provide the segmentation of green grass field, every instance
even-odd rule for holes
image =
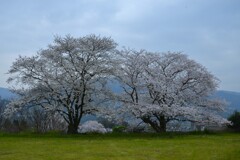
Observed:
[[[154,134],[126,134],[94,135],[74,135],[48,134],[43,135],[35,134],[6,134],[0,133],[0,160],[161,160],[176,160],[174,159],[191,160],[197,159],[200,160],[218,160],[223,159],[228,160],[230,159],[235,160],[240,159],[240,134],[233,133],[203,134],[168,134],[164,135]]]

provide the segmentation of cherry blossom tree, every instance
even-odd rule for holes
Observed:
[[[209,96],[215,91],[218,85],[218,80],[215,76],[208,72],[206,68],[193,60],[189,59],[186,55],[179,53],[149,53],[145,51],[124,50],[120,53],[121,57],[115,76],[123,89],[122,94],[116,96],[118,100],[120,100],[123,105],[120,110],[128,114],[130,113],[152,127],[157,132],[165,132],[168,122],[173,121],[188,121],[203,125],[210,124],[224,125],[229,122],[227,120],[219,116],[218,112],[224,110],[224,103],[218,100],[211,99]]]
[[[13,84],[15,81],[19,87],[14,89],[21,97],[21,98],[11,103],[7,110],[10,112],[25,106],[39,106],[39,105],[48,111],[55,111],[62,115],[62,116],[68,125],[68,133],[77,133],[77,130],[82,117],[86,114],[91,114],[98,110],[97,108],[98,104],[103,96],[108,75],[112,72],[113,66],[111,59],[115,51],[116,43],[110,38],[93,35],[76,38],[69,36],[63,37],[56,37],[53,44],[49,45],[47,49],[40,50],[35,56],[29,57],[24,57],[20,56],[12,65],[9,71],[10,76],[8,82]]]

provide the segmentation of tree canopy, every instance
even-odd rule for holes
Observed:
[[[10,76],[8,82],[16,82],[19,87],[14,90],[22,97],[12,103],[8,108],[9,113],[19,108],[26,106],[40,106],[47,111],[58,112],[68,124],[68,133],[77,133],[78,127],[83,116],[87,114],[92,114],[101,111],[100,104],[107,98],[122,104],[121,110],[127,113],[149,125],[157,132],[165,132],[167,123],[173,120],[182,121],[189,121],[200,124],[215,124],[222,125],[229,122],[218,115],[217,112],[223,110],[224,104],[217,100],[210,99],[209,97],[216,89],[218,85],[218,81],[216,77],[207,71],[207,69],[198,63],[181,53],[153,53],[142,50],[141,51],[129,50],[118,51],[116,48],[117,45],[112,38],[90,35],[85,37],[75,38],[70,36],[62,37],[55,37],[54,42],[45,49],[40,50],[35,56],[29,57],[24,57],[20,56],[12,65],[9,71]],[[111,93],[107,86],[109,81],[114,79],[124,90],[120,93]]]
[[[121,62],[116,73],[116,78],[120,83],[124,91],[124,92],[119,98],[124,104],[125,109],[122,110],[135,116],[151,126],[156,132],[165,132],[167,123],[173,120],[178,121],[188,121],[204,125],[209,124],[222,125],[228,122],[216,113],[224,109],[224,103],[218,100],[210,99],[210,95],[216,90],[218,83],[217,78],[207,71],[207,69],[193,60],[189,59],[186,55],[179,53],[152,53],[144,51],[124,50],[121,54]]]
[[[48,110],[59,112],[68,124],[68,133],[76,133],[80,122],[83,115],[96,111],[96,98],[101,98],[108,74],[112,73],[113,64],[111,62],[111,57],[113,56],[116,43],[110,38],[93,35],[79,38],[74,38],[70,36],[63,37],[56,37],[53,44],[49,45],[47,49],[44,49],[38,52],[36,56],[28,57],[20,57],[14,62],[9,71],[10,76],[7,82],[16,82],[22,86],[22,88],[18,89],[14,91],[18,93],[23,97],[21,99],[16,101],[11,105],[21,107],[24,105],[39,105]]]

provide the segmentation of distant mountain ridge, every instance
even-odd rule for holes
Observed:
[[[225,112],[224,117],[228,117],[231,113],[235,111],[235,110],[240,111],[240,92],[236,92],[220,90],[219,91],[215,91],[217,92],[212,96],[215,98],[219,98],[224,100],[228,102],[228,104],[226,110],[226,114]],[[0,95],[2,99],[10,99],[16,97],[16,95],[9,90],[10,89],[0,87]],[[111,84],[110,87],[114,89],[112,90],[115,92],[120,92],[119,89],[119,87],[117,87],[113,84]]]
[[[10,89],[0,87],[0,97],[3,99],[10,99],[16,97],[16,95],[9,90]]]
[[[235,92],[229,91],[220,90],[216,92],[214,96],[215,97],[225,100],[228,104],[227,105],[226,112],[230,114],[235,111],[235,110],[240,111],[240,94],[239,92]]]

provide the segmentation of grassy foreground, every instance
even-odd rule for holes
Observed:
[[[153,134],[120,134],[116,135],[112,134],[108,135],[71,135],[49,134],[44,135],[28,134],[6,134],[0,133],[0,160],[81,160],[140,160],[173,160],[177,159],[190,160],[214,160],[212,159],[221,160],[219,159],[233,160],[240,159],[240,134],[233,133],[203,134],[189,134],[185,135],[177,134],[169,134],[165,135]]]

